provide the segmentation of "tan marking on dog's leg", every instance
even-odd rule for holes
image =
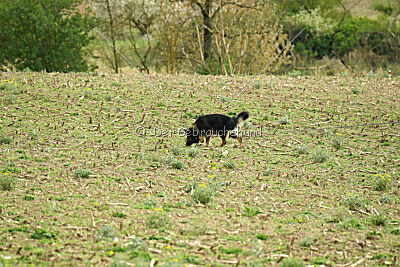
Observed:
[[[200,136],[199,139],[199,140],[202,144],[204,141],[204,136]]]
[[[243,147],[242,140],[241,136],[240,138],[239,136],[237,139],[240,145],[240,147]]]
[[[206,146],[209,146],[210,138],[210,136],[206,136]]]
[[[222,147],[226,144],[226,140],[224,139],[223,139],[221,144],[220,147]]]

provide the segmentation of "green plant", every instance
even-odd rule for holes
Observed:
[[[8,144],[12,143],[12,138],[9,137],[5,135],[4,135],[0,137],[0,144]]]
[[[218,250],[223,253],[226,254],[233,254],[237,255],[243,253],[243,249],[242,248],[230,247],[232,248],[220,247]]]
[[[385,226],[387,221],[387,218],[385,216],[381,215],[374,215],[370,217],[370,220],[373,225],[378,226]]]
[[[394,202],[393,198],[389,195],[387,194],[385,194],[381,197],[380,201],[381,203],[392,204]]]
[[[316,163],[322,163],[328,160],[330,156],[328,152],[328,151],[325,150],[321,148],[316,149],[318,150],[313,151],[313,153],[311,155],[312,160]]]
[[[377,174],[374,179],[373,182],[373,186],[374,190],[379,191],[386,191],[390,189],[391,187],[391,179],[389,174]]]
[[[308,152],[308,148],[309,148],[307,144],[302,144],[304,143],[300,144],[299,144],[295,147],[297,154],[301,155],[302,154],[306,154]]]
[[[113,240],[119,236],[119,232],[118,229],[111,225],[107,225],[107,226],[101,229],[98,235],[104,238],[105,239],[111,239]]]
[[[335,136],[332,136],[331,140],[332,144],[333,147],[338,150],[343,148],[343,138],[337,135],[333,135]]]
[[[185,166],[186,165],[182,162],[178,160],[176,160],[171,163],[171,167],[175,168],[176,169],[183,169]]]
[[[262,213],[259,209],[258,207],[250,206],[246,206],[242,215],[242,216],[249,217],[253,217],[259,214],[263,214]]]
[[[191,147],[189,150],[188,155],[193,158],[195,158],[199,156],[200,155],[200,151],[199,149],[195,147]]]
[[[309,247],[311,246],[315,243],[315,239],[311,237],[307,237],[303,238],[299,243],[299,246],[302,247]]]
[[[353,94],[359,94],[360,93],[360,89],[356,88],[353,88],[352,91]]]
[[[171,149],[171,153],[172,152],[174,156],[176,156],[180,155],[183,151],[183,149],[179,147],[175,146],[174,145]]]
[[[268,167],[267,166],[263,172],[263,176],[268,176],[273,175],[274,171],[270,168]]]
[[[365,206],[365,200],[361,197],[359,195],[355,195],[352,193],[350,193],[341,201],[342,205],[346,206],[351,210],[356,210]]]
[[[76,169],[74,172],[74,177],[77,178],[89,178],[92,173],[90,170],[84,169]]]
[[[120,212],[113,212],[112,216],[114,217],[121,218],[125,218],[128,216],[124,213]]]
[[[259,81],[259,78],[255,78],[257,79],[253,82],[253,88],[255,89],[259,89],[263,87],[263,83],[260,79]]]
[[[16,69],[21,70],[28,68],[34,71],[61,72],[82,71],[86,71],[94,67],[88,66],[86,59],[91,55],[87,47],[94,38],[91,34],[91,30],[96,26],[97,20],[89,15],[87,12],[75,12],[81,1],[77,0],[62,0],[56,1],[38,0],[32,1],[16,0],[9,2],[1,2],[0,7],[0,40],[5,40],[6,36],[8,41],[0,43],[0,51],[2,51],[0,58],[0,66],[4,66],[8,63],[14,66]],[[33,40],[47,40],[44,42],[36,42],[34,46],[31,46]]]
[[[290,121],[289,117],[283,117],[279,119],[280,124],[283,125],[287,125],[291,124],[291,119]]]
[[[170,228],[172,224],[168,215],[164,210],[160,208],[158,209],[156,208],[154,213],[153,213],[147,218],[146,222],[146,226],[151,229],[154,229],[165,230]]]
[[[227,162],[223,162],[223,164],[222,164],[224,168],[229,169],[235,169],[234,164],[235,163],[231,162],[225,161]]]
[[[45,239],[55,239],[57,238],[57,234],[55,233],[53,233],[44,229],[35,229],[33,235],[32,233],[31,238],[40,240]]]
[[[0,172],[0,186],[3,191],[10,191],[14,188],[15,178],[11,177],[13,176],[8,176],[8,173],[4,173],[4,174]]]
[[[216,192],[215,189],[210,186],[211,187],[206,186],[204,183],[201,185],[197,186],[191,196],[192,198],[196,203],[200,203],[205,205],[209,203],[213,198]]]
[[[23,198],[23,200],[27,201],[31,201],[35,199],[34,196],[29,195],[25,195]]]
[[[305,266],[303,261],[301,259],[295,258],[286,258],[284,259],[283,259],[279,266],[282,267],[303,267]]]

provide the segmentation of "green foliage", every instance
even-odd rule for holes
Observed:
[[[314,238],[310,237],[306,237],[300,241],[299,244],[300,247],[309,247],[315,243]]]
[[[300,144],[298,145],[297,145],[295,149],[296,149],[296,151],[299,155],[304,154],[306,154],[308,151],[308,145],[306,144]]]
[[[85,169],[78,169],[74,171],[74,177],[77,178],[89,178],[89,176],[93,173],[89,170]]]
[[[199,149],[195,147],[191,147],[189,150],[188,155],[193,158],[195,158],[200,155],[200,151]]]
[[[252,206],[246,206],[242,215],[246,217],[252,217],[257,216],[257,215],[262,213],[259,209],[258,207]]]
[[[57,234],[55,233],[53,233],[44,229],[35,229],[33,235],[32,233],[31,238],[40,240],[45,239],[55,239],[57,238]]]
[[[48,72],[56,71],[60,72],[83,71],[88,71],[90,68],[86,62],[86,58],[89,54],[86,48],[92,39],[89,34],[95,26],[95,20],[90,16],[84,15],[80,12],[76,12],[76,7],[83,1],[79,0],[33,0],[29,1],[21,0],[13,1],[1,1],[0,6],[0,28],[2,29],[0,33],[0,67],[10,64],[19,70],[29,69],[35,71],[40,71],[44,70]]]
[[[146,226],[151,229],[156,229],[163,230],[168,229],[170,228],[172,224],[168,215],[162,208],[158,209],[156,208],[154,213],[149,216],[146,221]]]
[[[197,203],[200,203],[204,205],[210,203],[216,193],[216,189],[212,186],[208,186],[204,183],[200,185],[194,187],[194,190],[191,196],[193,201]]]
[[[322,163],[328,160],[330,156],[328,152],[328,151],[325,150],[321,148],[319,148],[313,152],[311,156],[312,160],[316,163]]]
[[[11,177],[13,176],[6,175],[0,172],[0,188],[4,191],[11,191],[13,189],[15,181],[15,178]]]
[[[359,208],[363,208],[365,205],[365,200],[361,197],[359,195],[355,195],[351,193],[350,193],[341,201],[342,205],[346,206],[351,210],[356,210]]]
[[[389,174],[379,174],[375,176],[373,180],[373,186],[374,190],[379,191],[386,191],[390,189],[391,187],[391,179]]]
[[[387,221],[387,218],[385,216],[379,215],[372,215],[370,219],[372,224],[376,226],[385,226]]]
[[[5,135],[4,135],[0,137],[0,144],[8,144],[12,143],[12,138],[9,137]]]
[[[282,261],[279,266],[282,267],[301,267],[305,266],[303,261],[299,259],[295,258],[287,258],[283,260]]]

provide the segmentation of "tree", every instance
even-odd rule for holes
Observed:
[[[115,73],[119,73],[121,66],[120,59],[118,55],[117,46],[116,42],[118,35],[122,35],[123,22],[123,18],[122,16],[124,4],[120,1],[114,0],[91,0],[92,6],[94,7],[96,15],[101,21],[104,27],[109,34],[111,40],[112,48],[111,46],[112,56],[109,56],[107,52],[105,52],[109,50],[107,49],[104,51],[100,51],[110,64]],[[108,43],[106,47],[109,47]]]
[[[59,0],[55,1],[49,0],[0,0],[0,67],[10,65],[20,70],[28,68],[34,71],[61,72],[82,71],[87,71],[95,67],[89,66],[86,60],[89,55],[87,47],[91,41],[90,32],[95,26],[95,20],[83,12],[79,12],[77,8],[81,1],[77,0]]]
[[[206,61],[212,58],[212,38],[213,36],[212,31],[213,23],[215,18],[223,7],[229,5],[233,5],[237,7],[244,8],[258,8],[262,0],[227,1],[229,0],[169,0],[172,2],[185,2],[190,3],[193,9],[199,9],[202,17],[203,39],[203,60]]]

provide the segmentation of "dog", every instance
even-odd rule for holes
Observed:
[[[222,141],[220,147],[223,147],[226,143],[226,139],[228,135],[232,138],[237,139],[241,147],[243,146],[242,142],[242,138],[238,135],[238,128],[250,117],[249,112],[245,111],[240,113],[237,117],[231,117],[221,114],[214,114],[204,115],[197,118],[194,124],[190,128],[186,130],[187,139],[186,140],[186,146],[190,146],[195,143],[204,142],[204,137],[206,140],[206,146],[208,146],[210,139],[212,135],[217,135],[221,137]]]

